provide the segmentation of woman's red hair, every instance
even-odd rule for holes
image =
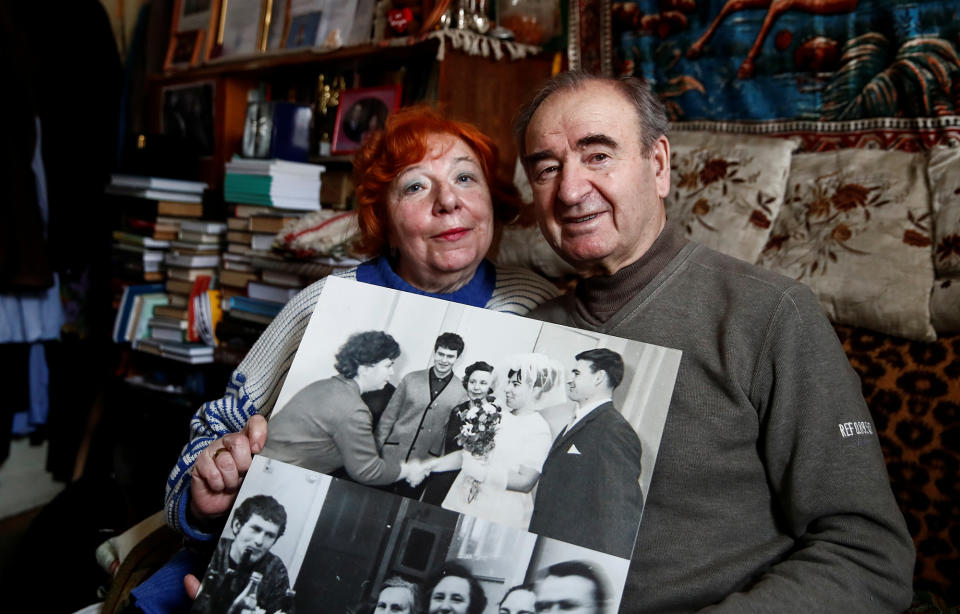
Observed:
[[[470,123],[445,118],[429,107],[415,106],[399,110],[388,116],[384,129],[371,135],[353,157],[353,180],[356,187],[356,210],[361,235],[354,248],[360,253],[374,256],[382,254],[388,246],[389,221],[386,203],[387,192],[394,178],[406,167],[422,160],[427,153],[427,139],[434,134],[449,135],[463,140],[476,154],[490,190],[494,211],[495,230],[499,230],[503,223],[515,220],[520,210],[520,200],[516,189],[513,185],[496,177],[498,154],[496,144]]]

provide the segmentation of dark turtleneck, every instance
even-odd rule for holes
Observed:
[[[595,326],[602,325],[623,307],[645,287],[688,242],[681,232],[672,225],[667,224],[650,248],[637,260],[609,276],[596,276],[580,280],[575,291],[577,314]]]

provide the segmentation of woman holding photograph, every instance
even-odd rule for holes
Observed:
[[[338,477],[346,476],[359,483],[370,485],[389,484],[405,477],[404,464],[391,466],[379,456],[372,429],[373,417],[360,394],[381,389],[392,375],[394,363],[400,353],[400,347],[392,336],[382,331],[369,331],[352,334],[335,355],[336,376],[311,383],[296,393],[270,421],[270,436],[260,453],[274,459]]]
[[[496,426],[492,449],[474,450],[471,441],[484,438],[471,423],[482,412],[490,413],[489,402],[482,398],[470,402],[477,409],[460,413],[462,449],[427,464],[431,471],[446,471],[457,468],[461,469],[442,504],[444,508],[525,530],[529,524],[533,508],[532,490],[539,479],[541,468],[553,442],[550,426],[538,411],[561,401],[557,394],[563,381],[563,366],[542,354],[531,353],[509,357],[499,371],[505,374],[504,400],[509,411],[500,411],[500,423]]]
[[[529,271],[497,267],[485,258],[503,224],[517,218],[519,203],[514,186],[497,178],[497,147],[473,125],[446,119],[428,108],[410,108],[389,116],[384,130],[372,135],[354,157],[357,216],[360,228],[359,250],[374,257],[360,266],[338,274],[344,278],[462,303],[522,315],[559,293],[553,285]],[[167,523],[196,540],[213,540],[220,529],[217,520],[230,509],[252,456],[263,448],[268,427],[263,417],[271,412],[325,281],[321,280],[305,288],[284,307],[232,374],[225,397],[204,404],[191,421],[191,436],[169,478],[166,495]]]

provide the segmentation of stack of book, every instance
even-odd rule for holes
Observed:
[[[148,320],[153,317],[154,308],[166,304],[168,299],[162,284],[132,284],[124,287],[119,300],[112,333],[113,340],[117,343],[133,342],[149,337]]]
[[[202,199],[206,184],[201,182],[162,178],[125,175],[113,175],[106,193],[113,195],[120,211],[120,222],[113,234],[114,241],[113,248],[114,276],[129,283],[158,282],[164,279],[164,262],[172,241],[176,239],[180,220],[202,216]]]
[[[276,159],[247,159],[237,156],[225,165],[224,197],[227,202],[250,204],[301,211],[314,211],[320,208],[321,175],[325,168],[321,165],[288,161]]]
[[[225,222],[201,220],[184,220],[180,223],[177,240],[171,241],[170,250],[166,256],[167,276],[165,287],[168,298],[167,305],[155,309],[150,324],[150,338],[156,341],[182,343],[189,341],[189,303],[194,292],[203,292],[215,285],[226,226]]]

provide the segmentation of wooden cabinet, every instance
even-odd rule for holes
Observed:
[[[552,56],[544,54],[516,60],[469,55],[447,47],[441,60],[436,59],[439,43],[435,38],[409,45],[385,47],[366,45],[320,53],[313,51],[282,52],[274,55],[263,55],[232,62],[212,63],[191,70],[159,75],[151,79],[148,114],[153,132],[161,133],[164,92],[192,84],[208,82],[213,85],[211,153],[199,160],[197,176],[215,186],[222,185],[224,162],[241,150],[248,91],[262,85],[269,87],[271,100],[286,100],[313,105],[316,101],[317,81],[322,74],[327,84],[336,76],[343,76],[348,89],[401,82],[403,105],[426,102],[440,108],[450,116],[472,122],[492,138],[500,147],[504,177],[511,177],[517,150],[512,137],[512,121],[517,110],[550,75]],[[326,118],[315,111],[314,144],[324,126],[332,127],[336,108],[329,108]]]

